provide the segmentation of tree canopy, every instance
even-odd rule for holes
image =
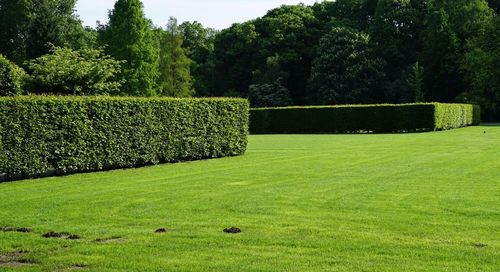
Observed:
[[[145,17],[141,0],[117,0],[113,9],[109,13],[109,22],[96,28],[84,28],[74,10],[76,0],[0,0],[0,52],[10,61],[24,68],[34,65],[33,59],[46,60],[57,57],[50,50],[54,45],[66,53],[60,63],[75,63],[75,54],[103,49],[110,59],[121,62],[120,73],[115,75],[117,82],[123,83],[114,94],[141,96],[233,96],[250,98],[252,105],[266,106],[353,103],[402,103],[415,101],[460,102],[464,101],[482,104],[486,117],[500,118],[497,94],[497,30],[500,0],[349,0],[323,1],[310,5],[283,5],[270,10],[261,17],[218,30],[207,27],[196,21],[177,24],[176,18],[171,18],[166,28],[156,27]],[[44,78],[31,75],[28,79],[38,78],[42,84]],[[96,79],[102,76],[94,70]],[[29,74],[35,70],[26,69]]]

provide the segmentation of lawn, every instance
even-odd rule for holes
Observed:
[[[500,126],[481,126],[442,132],[410,134],[364,135],[284,135],[250,136],[247,154],[240,157],[165,165],[0,184],[0,227],[32,228],[32,232],[0,231],[0,271],[255,271],[500,271]],[[48,231],[63,232],[79,235],[81,239],[42,238]],[[238,234],[224,234],[223,229],[234,226],[243,230]],[[167,228],[166,233],[154,233],[158,228]]]

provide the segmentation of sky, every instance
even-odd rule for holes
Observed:
[[[232,25],[233,23],[242,22],[265,15],[266,11],[284,4],[295,4],[302,3],[310,5],[320,0],[218,0],[143,0],[146,17],[150,19],[158,26],[165,26],[170,16],[176,17],[179,22],[188,21],[198,21],[207,27],[211,27],[217,29],[223,29]],[[107,22],[108,11],[114,7],[115,0],[78,0],[76,8],[78,14],[86,26],[96,27],[96,21],[103,23]]]

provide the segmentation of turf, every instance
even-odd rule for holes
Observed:
[[[32,228],[32,232],[0,231],[0,271],[7,271],[342,271],[500,271],[500,126],[482,126],[435,133],[376,135],[285,135],[251,136],[247,154],[239,157],[43,179],[0,184],[0,227]],[[81,239],[70,240],[66,237],[44,238],[43,234],[50,231],[77,234]],[[223,228],[240,227],[241,234],[224,233]],[[165,232],[154,233],[158,228],[166,228]]]

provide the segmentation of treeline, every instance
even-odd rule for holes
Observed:
[[[156,27],[144,15],[142,3],[138,0],[120,0],[116,2],[113,10],[109,12],[109,22],[105,24],[98,24],[97,28],[85,28],[74,11],[76,0],[0,0],[0,91],[2,95],[11,95],[23,93],[41,93],[87,95],[107,94],[112,95],[145,96],[165,96],[188,97],[196,94],[189,68],[195,64],[187,57],[180,29],[188,27],[190,22],[179,26],[174,18],[170,18],[165,28]]]
[[[254,106],[318,105],[337,104],[427,102],[464,102],[481,104],[486,117],[500,119],[500,20],[497,15],[500,10],[500,0],[347,0],[327,1],[308,6],[302,5],[284,6],[271,10],[262,17],[219,31],[205,27],[197,22],[185,22],[179,25],[173,17],[165,28],[157,28],[145,17],[140,0],[118,0],[109,15],[109,22],[94,29],[82,27],[81,22],[73,11],[75,0],[0,0],[0,53],[24,69],[27,75],[17,68],[11,69],[12,81],[24,85],[20,89],[35,92],[153,96],[229,96],[248,97]]]

